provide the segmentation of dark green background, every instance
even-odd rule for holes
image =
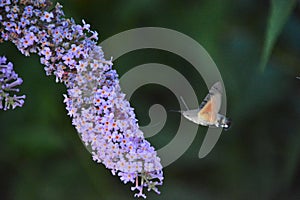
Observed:
[[[279,37],[265,71],[261,72],[258,66],[262,51],[270,5],[270,1],[252,0],[220,0],[184,1],[134,0],[118,1],[106,0],[102,1],[90,0],[65,0],[61,2],[67,15],[79,22],[83,19],[99,32],[101,41],[119,32],[134,28],[152,26],[163,27],[182,32],[199,42],[208,51],[220,70],[226,87],[228,107],[228,114],[233,120],[232,128],[223,134],[212,152],[206,157],[199,160],[197,155],[207,128],[200,127],[197,136],[189,150],[179,159],[170,166],[164,169],[165,177],[164,185],[160,188],[162,195],[157,195],[152,192],[148,195],[148,199],[178,200],[243,199],[300,199],[300,105],[300,80],[294,78],[300,74],[300,7],[298,3]],[[130,184],[124,185],[103,166],[92,161],[91,156],[80,141],[62,102],[65,89],[62,84],[56,84],[53,76],[47,78],[37,56],[23,57],[11,43],[2,43],[0,47],[0,54],[5,54],[15,65],[16,70],[24,81],[20,91],[27,95],[24,107],[11,111],[0,111],[0,199],[25,200],[41,199],[46,200],[87,199],[96,200],[133,199],[133,194],[130,190]],[[195,76],[192,66],[181,58],[168,52],[156,50],[140,50],[125,55],[116,61],[114,66],[120,75],[137,65],[152,62],[166,64],[180,71],[188,79],[198,95],[199,101],[206,95],[207,89],[200,75]],[[149,123],[148,108],[155,103],[165,105],[166,109],[179,109],[179,103],[167,88],[157,85],[147,85],[136,91],[131,101],[141,125]],[[170,141],[176,132],[180,118],[177,113],[168,113],[168,121],[163,130],[150,140],[155,147],[162,147]]]

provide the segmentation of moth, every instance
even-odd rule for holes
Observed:
[[[198,109],[189,110],[189,109],[184,101],[182,97],[181,98],[181,99],[187,110],[185,111],[181,111],[181,114],[187,119],[195,123],[203,126],[216,127],[220,127],[225,129],[225,130],[229,129],[229,128],[231,124],[231,120],[225,116],[219,113],[221,105],[221,101],[223,89],[222,85],[220,82],[216,82],[210,89],[208,94],[204,99],[200,105]]]

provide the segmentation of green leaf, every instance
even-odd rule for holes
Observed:
[[[272,0],[271,3],[271,9],[270,14],[268,20],[267,31],[266,29],[265,39],[264,43],[263,50],[260,62],[260,71],[264,71],[265,68],[272,51],[274,45],[283,27],[296,4],[296,0]]]

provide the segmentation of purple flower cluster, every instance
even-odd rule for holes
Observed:
[[[105,60],[102,48],[96,45],[98,38],[97,32],[91,31],[90,26],[83,21],[83,25],[76,24],[73,19],[65,18],[61,5],[57,4],[50,12],[51,0],[0,0],[0,27],[2,40],[13,42],[21,52],[27,56],[31,53],[36,53],[41,57],[40,62],[45,65],[45,70],[47,75],[55,74],[57,82],[62,82],[66,85],[68,94],[64,95],[68,113],[82,140],[92,154],[94,160],[105,165],[114,175],[118,175],[124,183],[131,182],[136,185],[131,190],[138,190],[137,197],[146,197],[144,193],[143,188],[159,193],[157,186],[162,184],[163,179],[162,166],[155,150],[145,138],[140,130],[133,110],[121,91],[116,71],[112,69],[112,62]]]
[[[14,65],[10,62],[7,63],[7,61],[6,57],[0,57],[0,109],[6,110],[11,108],[13,109],[17,107],[22,107],[24,103],[25,95],[19,96],[15,94],[13,95],[10,93],[19,92],[19,89],[15,87],[18,86],[22,84],[23,80],[17,76],[19,75],[14,71],[13,66]]]
[[[143,192],[143,187],[146,187],[159,193],[156,186],[161,184],[163,179],[162,172],[162,166],[155,150],[144,138],[143,134],[139,129],[133,109],[125,98],[125,96],[121,91],[116,71],[111,68],[111,62],[103,60],[102,52],[100,47],[95,46],[87,59],[81,62],[82,66],[78,69],[73,81],[74,85],[68,91],[68,95],[65,95],[65,102],[67,105],[68,115],[73,116],[73,123],[80,134],[83,142],[89,147],[95,161],[99,163],[103,163],[114,175],[117,174],[124,183],[131,182],[137,185],[131,189],[136,189],[140,191],[136,196],[146,197]]]

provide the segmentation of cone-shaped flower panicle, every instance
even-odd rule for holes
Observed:
[[[155,150],[145,138],[139,128],[133,109],[121,91],[117,73],[112,68],[113,63],[109,60],[105,60],[103,51],[97,44],[98,36],[97,32],[90,30],[90,25],[82,21],[82,25],[76,24],[74,20],[66,18],[60,4],[53,7],[50,0],[0,0],[0,28],[2,41],[12,41],[23,54],[28,56],[32,53],[38,53],[41,63],[45,65],[45,70],[47,75],[55,74],[57,82],[63,82],[67,88],[67,93],[64,100],[68,114],[72,118],[72,122],[84,143],[92,154],[93,160],[106,166],[114,175],[118,175],[124,183],[133,182],[132,190],[138,190],[137,197],[146,197],[144,193],[143,188],[159,193],[157,186],[162,184],[163,178],[162,166]],[[14,88],[20,83],[21,79],[15,78],[15,81],[11,81],[7,87]]]

